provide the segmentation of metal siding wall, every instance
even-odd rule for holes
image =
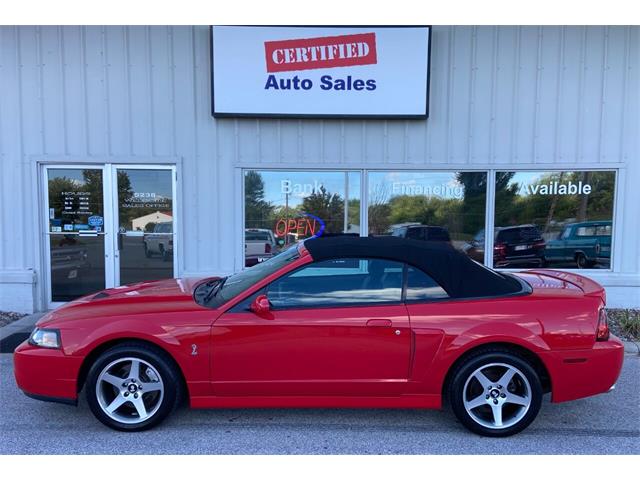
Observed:
[[[34,243],[39,235],[34,220],[40,205],[33,205],[37,187],[33,174],[33,156],[102,162],[112,157],[135,160],[171,156],[183,158],[180,170],[183,272],[226,272],[239,267],[239,260],[227,252],[238,240],[237,227],[241,210],[235,167],[250,165],[288,167],[361,166],[399,168],[456,166],[507,168],[513,164],[596,166],[613,162],[625,163],[625,203],[640,205],[639,118],[639,27],[434,27],[432,38],[430,117],[427,121],[285,120],[213,120],[210,115],[209,43],[207,27],[0,27],[0,186],[0,273],[40,267]],[[622,256],[639,259],[639,236],[633,235],[638,221],[637,210],[629,207],[618,217],[617,234],[625,234]],[[640,260],[621,264],[622,272],[640,272]]]

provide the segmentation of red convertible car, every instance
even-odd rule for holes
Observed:
[[[139,431],[159,424],[185,398],[193,408],[300,407],[441,408],[445,398],[462,424],[472,431],[487,436],[507,436],[522,430],[536,418],[544,394],[550,393],[553,402],[562,402],[606,392],[615,386],[623,361],[623,345],[608,330],[603,287],[583,276],[558,271],[532,270],[515,274],[494,272],[447,246],[394,237],[335,237],[309,239],[254,267],[225,278],[163,280],[113,288],[74,301],[44,316],[29,339],[15,350],[15,377],[20,388],[30,397],[75,404],[82,389],[93,413],[103,423],[118,430]]]

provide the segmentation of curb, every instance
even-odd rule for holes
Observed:
[[[37,312],[26,316],[20,319],[5,326],[0,328],[0,340],[3,340],[11,335],[18,333],[31,332],[35,325],[35,323],[47,313],[47,311],[43,311],[41,312]]]
[[[622,341],[624,345],[624,349],[625,353],[630,354],[639,355],[640,357],[640,344],[632,341]]]

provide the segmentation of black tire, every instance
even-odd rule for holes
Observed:
[[[168,262],[171,257],[168,252],[164,249],[164,245],[162,244],[160,244],[160,254],[162,257],[162,261],[164,262]]]
[[[134,342],[127,342],[113,347],[101,354],[93,364],[88,373],[84,388],[87,402],[92,412],[98,420],[107,426],[115,430],[132,432],[146,430],[154,427],[163,421],[170,413],[174,411],[181,402],[183,397],[182,384],[180,372],[170,357],[163,351],[150,345]],[[123,423],[112,418],[105,412],[100,404],[96,387],[100,374],[106,366],[120,359],[129,357],[137,358],[149,364],[154,368],[162,382],[164,389],[162,398],[156,411],[147,419],[138,423]]]
[[[452,373],[447,394],[454,413],[459,420],[467,429],[482,436],[495,437],[504,437],[516,434],[526,428],[536,418],[541,406],[543,392],[540,380],[536,371],[529,361],[517,353],[501,348],[489,348],[477,352],[458,365]],[[525,376],[530,388],[530,403],[526,412],[515,424],[501,428],[495,427],[488,427],[480,424],[467,411],[464,403],[465,385],[473,373],[484,366],[493,364],[504,364],[514,367]],[[510,383],[503,388],[514,388],[514,384]],[[490,405],[478,407],[491,410]],[[490,378],[493,382],[497,378]]]
[[[587,268],[589,267],[589,263],[586,257],[583,253],[577,253],[575,257],[576,264],[578,269],[582,269]]]

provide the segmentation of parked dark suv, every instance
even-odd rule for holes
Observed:
[[[498,227],[495,229],[494,244],[494,268],[502,267],[539,266],[545,266],[545,248],[546,244],[537,226],[532,224],[509,227]]]
[[[451,241],[450,236],[446,228],[438,226],[418,225],[410,225],[393,228],[392,235],[393,236],[418,240],[443,242],[450,243]]]

